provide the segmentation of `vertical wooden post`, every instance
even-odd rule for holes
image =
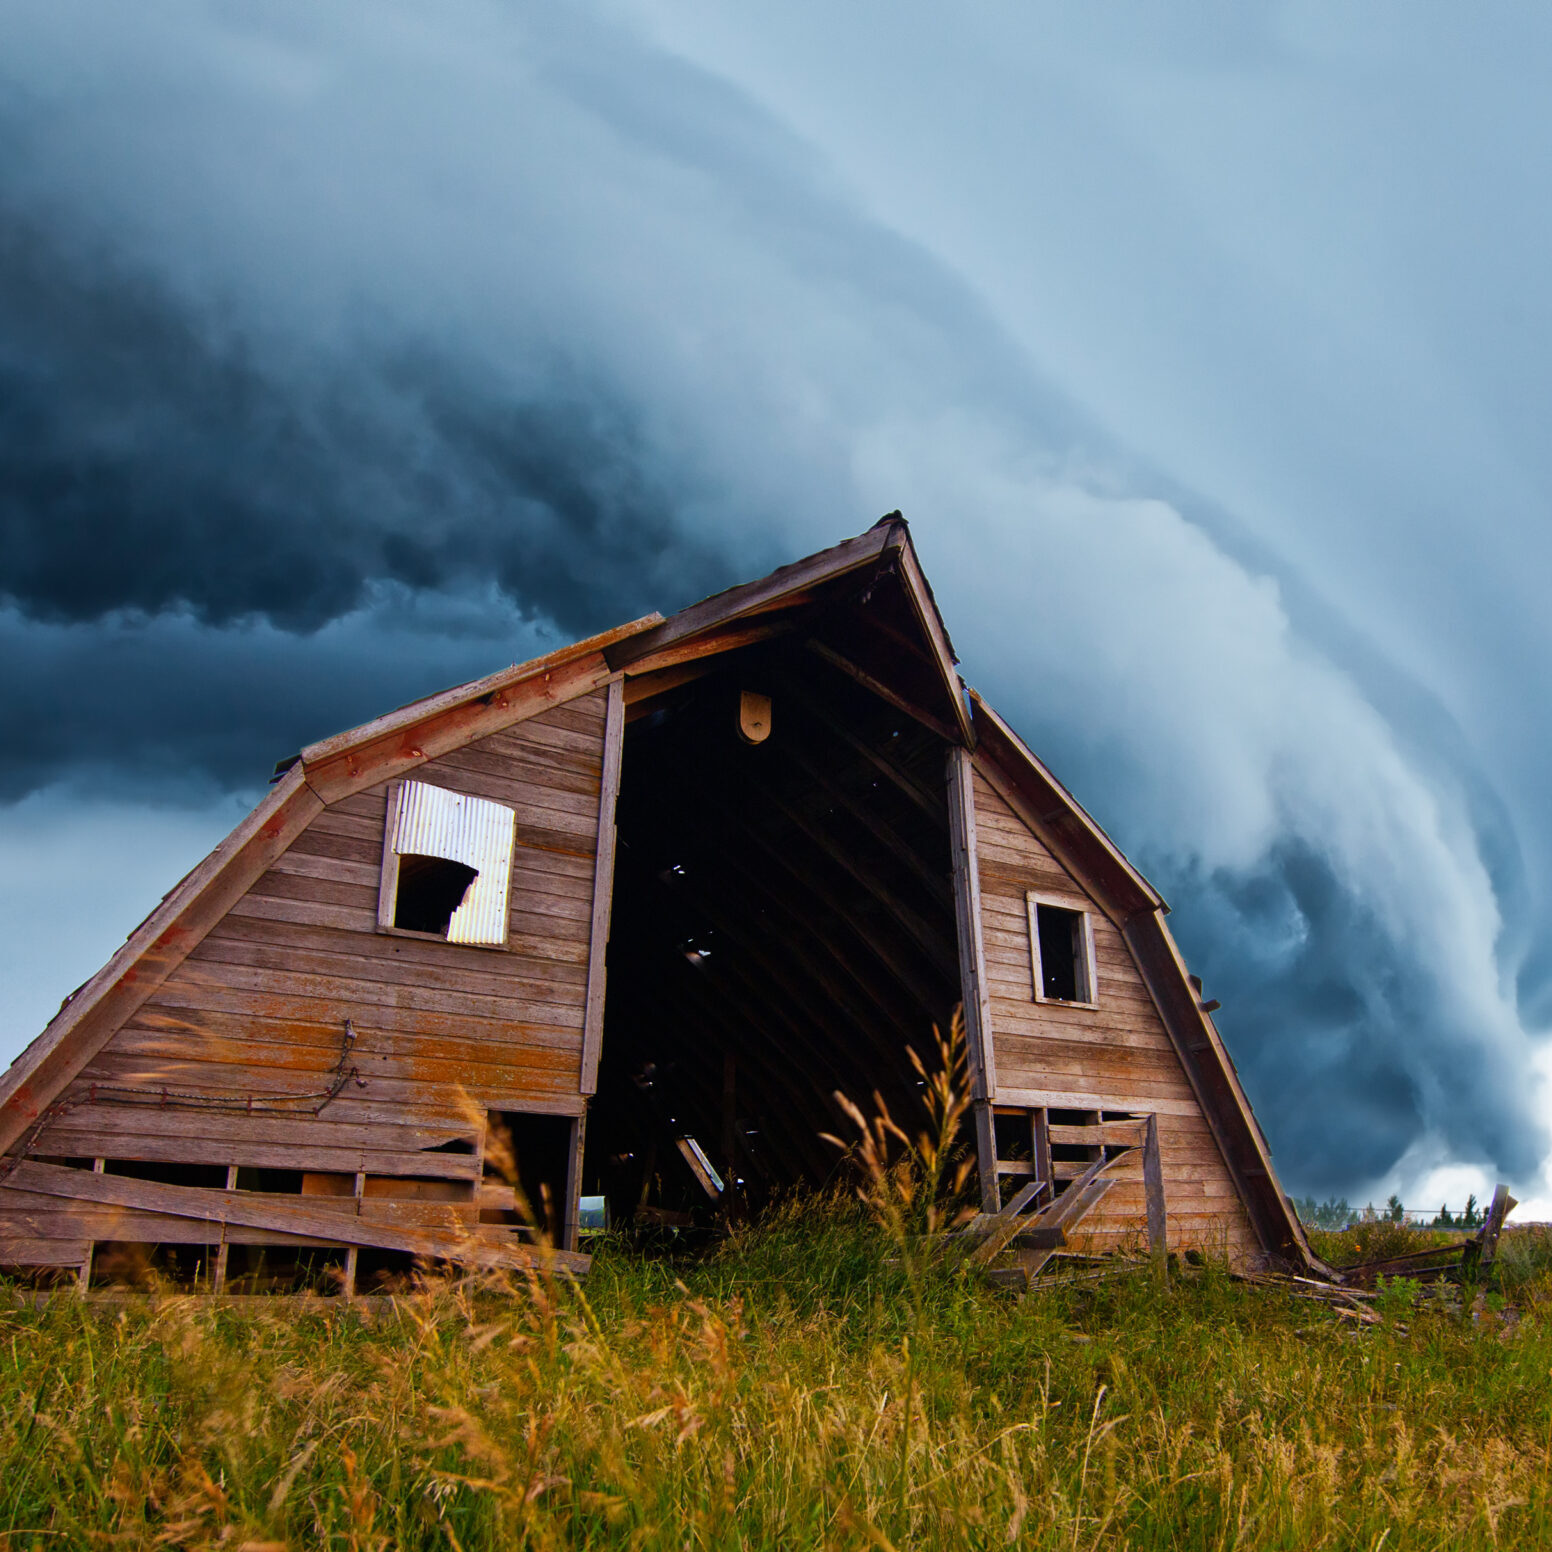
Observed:
[[[91,1272],[95,1249],[95,1241],[87,1241],[85,1258],[78,1272],[77,1283],[79,1292],[83,1295],[89,1291]],[[105,1158],[94,1158],[93,1163],[93,1172],[97,1174],[105,1174]]]
[[[1037,1204],[1049,1204],[1055,1197],[1055,1182],[1049,1130],[1049,1115],[1047,1107],[1041,1106],[1032,1110],[1032,1158],[1037,1177],[1041,1183],[1041,1190],[1036,1199]]]
[[[347,1250],[342,1289],[344,1299],[351,1300],[356,1296],[356,1285],[359,1261],[359,1246],[352,1245]],[[359,1218],[361,1211],[361,1203],[364,1197],[365,1171],[358,1170],[355,1174],[353,1192],[356,1204],[355,1213]]]
[[[730,1047],[723,1055],[722,1098],[722,1133],[721,1138],[724,1184],[724,1206],[731,1215],[737,1192],[736,1127],[736,1057]]]
[[[957,746],[949,752],[947,774],[951,853],[962,999],[983,1211],[996,1212],[1001,1208],[996,1167],[995,1127],[991,1108],[996,1089],[995,1061],[985,961],[977,855],[972,763],[969,751]]]
[[[561,1248],[569,1252],[578,1249],[580,1218],[580,1201],[587,1115],[585,1111],[574,1119],[570,1150],[567,1163],[566,1193]]]
[[[1148,1236],[1150,1254],[1160,1268],[1167,1267],[1167,1226],[1164,1185],[1158,1129],[1158,1117],[1155,1113],[1148,1116],[1145,1128],[1143,1150],[1143,1166],[1146,1197]]]
[[[229,1245],[227,1239],[227,1224],[223,1219],[214,1270],[212,1291],[217,1294],[224,1292],[227,1276],[229,1256]],[[236,1188],[237,1166],[233,1164],[228,1164],[224,1190],[231,1191]]]
[[[1474,1275],[1479,1275],[1487,1270],[1493,1262],[1499,1237],[1505,1220],[1509,1212],[1517,1203],[1504,1183],[1499,1183],[1496,1187],[1489,1212],[1477,1239],[1476,1255],[1472,1257]]]
[[[625,719],[622,681],[618,678],[608,685],[592,908],[582,1054],[580,1092],[587,1097],[596,1092],[604,1018],[606,986],[606,958],[610,924],[616,839],[616,810],[621,777]]]

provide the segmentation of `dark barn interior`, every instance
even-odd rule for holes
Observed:
[[[928,1055],[932,1024],[945,1025],[960,997],[946,794],[946,742],[810,650],[790,640],[720,657],[715,670],[632,705],[625,735],[605,1025],[598,1093],[589,1114],[583,1192],[607,1196],[611,1218],[680,1223],[692,1209],[754,1211],[790,1187],[822,1185],[836,1174],[840,1153],[819,1134],[852,1132],[832,1097],[838,1089],[869,1110],[876,1089],[902,1121],[922,1115],[906,1046]]]

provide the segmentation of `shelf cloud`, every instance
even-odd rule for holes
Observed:
[[[755,56],[708,21],[699,54],[650,8],[393,3],[367,7],[164,5],[127,12],[59,1],[9,5],[0,94],[0,713],[16,735],[0,747],[0,803],[227,804],[302,743],[433,689],[655,608],[671,609],[905,510],[971,679],[1003,709],[1167,894],[1291,1188],[1326,1193],[1417,1183],[1435,1166],[1474,1165],[1537,1191],[1548,1140],[1537,1071],[1551,969],[1536,953],[1547,904],[1531,883],[1548,842],[1459,709],[1523,638],[1462,635],[1458,659],[1405,649],[1391,576],[1333,562],[1338,540],[1307,530],[1288,477],[1274,502],[1226,454],[1207,456],[1174,405],[1143,412],[1038,309],[1016,302],[1017,246],[991,229],[911,220],[865,129],[813,107],[779,63],[827,24],[800,6],[779,49]],[[1141,77],[1123,114],[1100,76],[1074,122],[1112,112],[1103,160],[1148,95]],[[1252,29],[1233,41],[1233,68],[1270,73],[1290,43]],[[1158,215],[1162,266],[1186,267],[1174,221]],[[1254,312],[1249,265],[1218,302]],[[1106,250],[1094,287],[1122,286],[1125,256]],[[967,87],[970,65],[944,60],[946,101]],[[1081,238],[1095,195],[1075,186],[1069,213]],[[1350,484],[1376,500],[1384,468],[1364,464]],[[1000,172],[1013,197],[1024,162],[1005,144]],[[1150,284],[1150,257],[1136,252],[1130,283]],[[1491,575],[1456,580],[1491,597]]]

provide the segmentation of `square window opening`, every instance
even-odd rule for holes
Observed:
[[[1091,1006],[1097,1001],[1097,979],[1091,921],[1087,911],[1032,895],[1028,896],[1035,1000]]]

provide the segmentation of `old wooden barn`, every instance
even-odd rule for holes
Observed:
[[[0,1086],[0,1267],[97,1288],[154,1268],[230,1292],[320,1282],[367,1291],[417,1257],[499,1266],[524,1262],[532,1237],[512,1177],[568,1257],[577,1251],[579,1200],[603,1198],[615,1221],[759,1205],[791,1187],[835,1177],[836,1090],[909,1113],[917,1087],[905,1050],[965,1005],[983,1207],[1063,1225],[1069,1249],[1198,1248],[1238,1260],[1305,1261],[1305,1244],[1224,1046],[1170,935],[1162,900],[1000,717],[966,686],[904,522],[895,515],[850,541],[664,619],[654,615],[413,705],[303,750],[251,816],[163,902],[13,1065]]]

